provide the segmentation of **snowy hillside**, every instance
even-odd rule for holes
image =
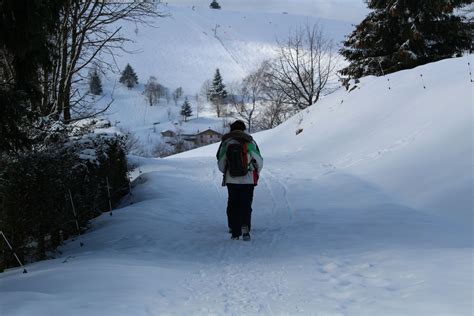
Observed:
[[[118,83],[119,74],[109,72],[103,80],[105,95],[99,102],[98,108],[102,108],[113,98],[113,102],[105,115],[114,125],[134,133],[141,145],[140,154],[148,156],[158,156],[155,151],[164,141],[161,137],[160,131],[179,128],[190,133],[194,133],[210,128],[220,132],[224,130],[222,121],[209,108],[199,111],[195,96],[205,81],[213,78],[216,68],[219,68],[226,84],[240,80],[257,66],[263,60],[274,56],[278,39],[285,39],[291,30],[308,23],[319,23],[328,37],[339,43],[352,27],[350,22],[340,20],[336,17],[324,19],[316,16],[313,11],[309,11],[307,16],[264,10],[253,12],[239,10],[246,7],[245,3],[235,4],[231,7],[235,10],[212,10],[205,6],[186,4],[170,5],[160,7],[162,12],[170,16],[151,21],[153,26],[124,23],[121,31],[124,36],[131,39],[134,43],[128,43],[124,48],[132,54],[123,53],[115,57],[114,62],[122,70],[128,62],[138,75],[139,85],[131,90]],[[155,76],[159,82],[172,91],[179,87],[183,87],[184,95],[188,97],[193,109],[193,120],[176,127],[175,123],[181,120],[180,111],[184,98],[180,99],[176,106],[172,100],[169,104],[163,100],[158,106],[149,107],[143,94],[144,86],[150,76]]]
[[[288,12],[288,14],[310,16],[322,18],[327,18],[344,21],[355,22],[360,21],[367,12],[366,4],[361,1],[355,0],[334,0],[330,1],[324,0],[293,0],[290,7],[288,0],[267,0],[263,1],[247,0],[239,0],[237,1],[223,1],[222,6],[224,11],[255,12],[278,13]],[[170,0],[166,2],[173,5],[178,5],[192,7],[192,6],[204,8],[208,8],[209,4],[209,0]]]
[[[0,275],[0,304],[2,315],[210,315],[294,314],[308,315],[471,315],[473,308],[473,242],[472,238],[473,186],[473,96],[467,61],[474,61],[472,56],[447,60],[394,74],[384,78],[363,78],[359,89],[350,93],[339,91],[275,129],[255,135],[266,161],[260,184],[254,192],[252,242],[232,241],[227,233],[225,209],[227,193],[220,185],[221,176],[217,169],[214,155],[217,148],[213,145],[165,159],[132,158],[138,166],[133,195],[124,200],[122,208],[94,220],[90,231],[79,239],[86,245],[81,248],[78,240],[67,242],[60,258],[28,265],[28,275],[15,268]]]
[[[198,92],[203,82],[208,79],[212,79],[215,69],[219,67],[226,82],[241,79],[261,61],[273,56],[277,39],[286,39],[290,30],[307,23],[319,23],[324,30],[327,36],[338,43],[351,31],[353,25],[349,22],[311,16],[265,12],[244,12],[225,10],[212,10],[205,7],[173,6],[171,4],[162,8],[162,12],[170,15],[153,21],[154,27],[123,24],[123,34],[134,41],[125,47],[135,54],[123,54],[117,58],[117,63],[121,70],[128,62],[135,68],[141,82],[145,82],[149,76],[155,76],[166,86],[172,89],[182,86],[186,94],[193,95]]]
[[[289,168],[287,177],[295,180],[294,185],[318,185],[320,177],[327,176],[333,182],[334,189],[343,183],[347,183],[347,177],[353,177],[355,188],[363,184],[379,188],[384,197],[421,211],[432,212],[467,223],[472,222],[473,158],[473,89],[470,80],[468,62],[472,65],[473,59],[471,55],[463,58],[447,60],[390,75],[382,78],[370,77],[363,79],[358,89],[348,93],[342,90],[327,97],[315,106],[301,113],[274,130],[261,133],[256,136],[268,159],[279,161],[295,161],[297,168]],[[183,157],[209,155],[216,149],[210,147],[179,155]],[[323,205],[327,202],[337,205],[344,202],[330,197],[328,201],[315,200],[316,205]],[[294,134],[300,127],[304,131],[298,135]],[[304,182],[310,175],[313,180]]]

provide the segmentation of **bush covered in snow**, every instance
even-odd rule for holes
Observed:
[[[107,184],[107,178],[109,183],[112,205],[116,204],[128,189],[127,165],[124,136],[104,129],[103,132],[88,132],[81,135],[66,136],[59,142],[44,149],[29,151],[13,157],[0,156],[0,228],[5,234],[22,260],[29,261],[44,259],[48,256],[48,252],[53,251],[69,236],[78,234],[76,218],[81,231],[86,228],[89,220],[109,210]],[[0,248],[0,271],[16,264],[9,250],[5,248]],[[71,197],[74,203],[75,215],[72,208]],[[5,247],[3,242],[0,247]]]

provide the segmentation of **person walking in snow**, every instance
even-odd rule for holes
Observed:
[[[263,159],[256,143],[250,135],[245,133],[246,127],[244,121],[238,120],[230,125],[231,131],[223,136],[219,149],[216,155],[219,169],[223,174],[223,180],[222,185],[227,186],[228,194],[227,214],[229,230],[232,234],[232,239],[238,239],[241,235],[245,241],[250,240],[251,217],[254,188],[257,185],[259,176],[263,166]]]

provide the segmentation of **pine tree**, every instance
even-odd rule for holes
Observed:
[[[31,136],[37,133],[31,133],[27,130],[36,125],[31,122],[43,114],[38,111],[41,107],[41,99],[42,93],[41,88],[40,69],[48,67],[57,56],[51,42],[51,38],[58,28],[60,12],[63,7],[63,2],[57,1],[1,0],[0,5],[0,48],[2,57],[0,63],[0,152],[20,149],[29,146],[32,141]]]
[[[224,101],[227,97],[227,92],[221,75],[219,69],[216,69],[215,75],[209,93],[209,97],[212,102],[213,102],[218,99],[220,101]]]
[[[185,98],[185,100],[181,108],[181,112],[180,113],[184,118],[185,122],[187,121],[187,117],[188,117],[192,116],[192,111],[191,107],[187,98]]]
[[[125,85],[130,89],[134,87],[134,86],[138,84],[138,78],[132,67],[131,68],[130,64],[127,64],[120,77],[119,82]]]
[[[225,102],[228,95],[224,85],[222,77],[221,77],[219,69],[216,69],[216,72],[211,86],[209,90],[209,99],[214,107],[216,111],[218,117],[220,117],[222,113],[223,109],[223,105]]]
[[[450,57],[461,55],[464,50],[469,49],[471,42],[469,32],[470,26],[460,17],[452,13],[454,9],[472,1],[470,0],[366,0],[368,8],[373,10],[356,28],[348,38],[340,52],[350,62],[349,66],[341,70],[341,74],[353,78],[358,78],[368,75],[381,75],[409,68]]]
[[[221,9],[220,5],[219,4],[216,0],[213,0],[210,5],[210,8],[215,9]]]
[[[94,95],[101,95],[103,91],[102,87],[101,80],[97,71],[98,70],[94,70],[90,75],[89,88],[90,93]]]

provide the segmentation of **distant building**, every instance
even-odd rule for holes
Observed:
[[[183,139],[183,140],[192,142],[196,143],[196,134],[181,134],[181,135]]]
[[[177,136],[181,139],[185,141],[191,142],[198,146],[205,145],[217,142],[221,140],[222,134],[210,128],[206,130],[201,132],[197,131],[197,133],[191,134],[180,133],[180,134],[173,130],[165,130],[161,132],[162,137],[166,139],[166,143],[172,144],[173,140],[170,139]]]
[[[209,128],[210,129],[204,130],[206,131],[198,132],[196,135],[196,144],[202,145],[203,144],[209,144],[217,142],[221,140],[222,134]]]
[[[161,132],[161,135],[164,137],[174,137],[176,136],[176,132],[172,130],[165,130]]]

